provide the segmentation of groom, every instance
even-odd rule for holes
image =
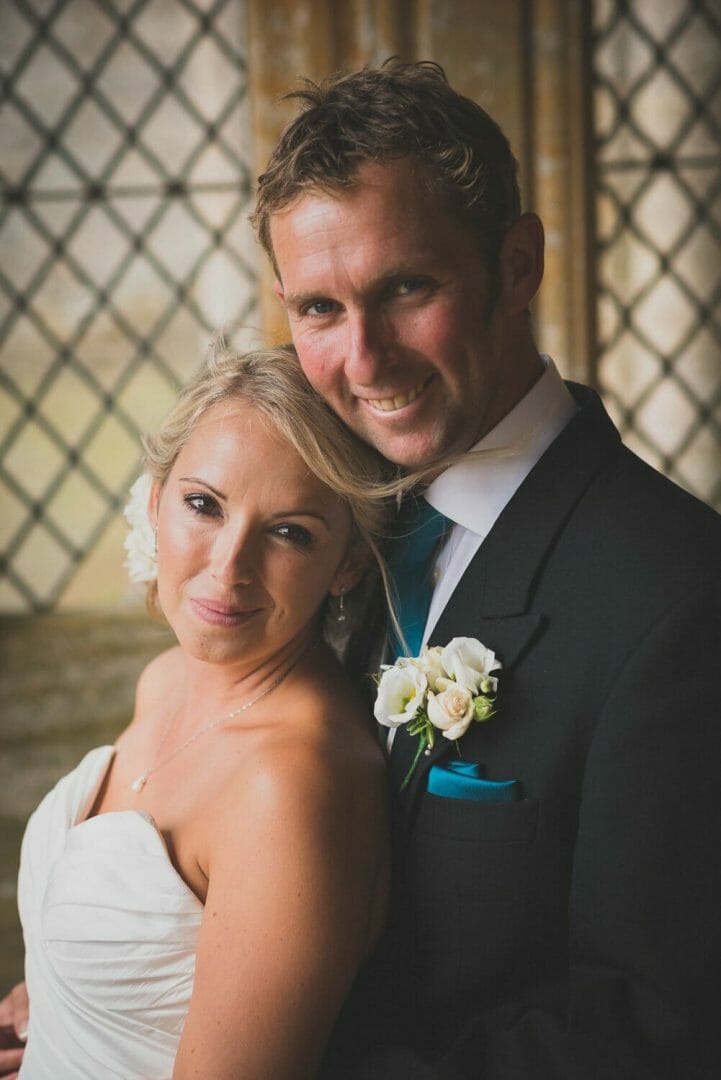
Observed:
[[[452,523],[430,572],[436,581],[425,630],[432,645],[464,635],[482,640],[502,661],[496,716],[470,728],[459,743],[464,760],[480,765],[470,798],[428,792],[429,771],[456,752],[442,737],[395,803],[396,881],[386,940],[356,985],[334,1035],[323,1075],[339,1080],[497,1080],[710,1078],[720,1068],[721,879],[721,525],[716,514],[668,482],[625,449],[595,393],[564,381],[534,345],[528,312],[543,272],[543,231],[535,215],[521,213],[515,163],[503,133],[481,108],[451,90],[439,67],[391,62],[298,94],[303,110],[281,139],[261,180],[255,225],[273,264],[300,361],[310,381],[351,428],[405,470],[428,469],[425,498]],[[392,746],[391,769],[396,794],[413,753],[413,740],[402,730]]]

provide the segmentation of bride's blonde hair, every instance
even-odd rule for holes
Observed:
[[[394,470],[378,452],[351,432],[307,381],[293,347],[286,345],[243,353],[232,348],[221,333],[213,343],[202,367],[181,392],[176,404],[157,430],[144,440],[146,470],[162,488],[177,457],[200,419],[211,407],[221,402],[240,402],[256,411],[294,448],[311,472],[348,505],[354,525],[354,542],[364,544],[376,559],[387,590],[387,573],[380,547],[389,530],[394,513],[396,486],[393,480]],[[149,604],[155,607],[156,589],[151,586]]]

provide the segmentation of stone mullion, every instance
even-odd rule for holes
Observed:
[[[540,345],[557,359],[565,375],[585,381],[593,380],[593,324],[595,307],[592,296],[593,217],[590,156],[592,140],[588,46],[591,31],[587,24],[589,6],[582,0],[535,0],[533,7],[533,29],[532,54],[533,207],[542,218],[546,231],[546,278],[537,302],[536,311]]]

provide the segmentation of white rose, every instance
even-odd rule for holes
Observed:
[[[443,666],[442,661],[443,648],[439,646],[424,646],[417,662],[427,679],[429,688],[434,692],[445,689],[448,682],[447,673]]]
[[[154,581],[157,577],[157,567],[154,531],[148,516],[148,501],[153,482],[151,476],[145,472],[135,481],[130,490],[130,499],[123,511],[125,519],[132,528],[124,542],[126,557],[124,564],[132,581],[138,583]]]
[[[495,692],[497,688],[497,678],[490,674],[503,666],[496,658],[495,653],[475,638],[458,637],[453,639],[442,651],[442,663],[448,673],[458,685],[474,693],[482,689],[484,693]]]
[[[444,737],[452,741],[461,737],[467,730],[474,716],[474,703],[472,693],[462,686],[454,685],[438,694],[429,692],[427,706],[428,717],[432,724],[443,731]]]
[[[378,722],[390,728],[395,728],[412,720],[416,713],[423,703],[428,684],[425,675],[415,663],[405,663],[399,666],[395,665],[385,670],[380,680],[374,710],[375,717]]]

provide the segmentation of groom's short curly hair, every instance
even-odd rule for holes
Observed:
[[[368,67],[349,75],[335,75],[318,84],[306,80],[302,88],[286,96],[301,103],[301,112],[284,131],[259,181],[256,210],[251,218],[266,251],[274,262],[270,230],[271,218],[304,193],[319,191],[333,193],[354,187],[360,166],[408,158],[420,164],[419,174],[432,192],[437,192],[452,212],[475,232],[492,270],[496,268],[503,233],[521,214],[517,163],[501,128],[478,104],[452,89],[441,66],[431,61],[405,63],[393,57],[379,68]]]

